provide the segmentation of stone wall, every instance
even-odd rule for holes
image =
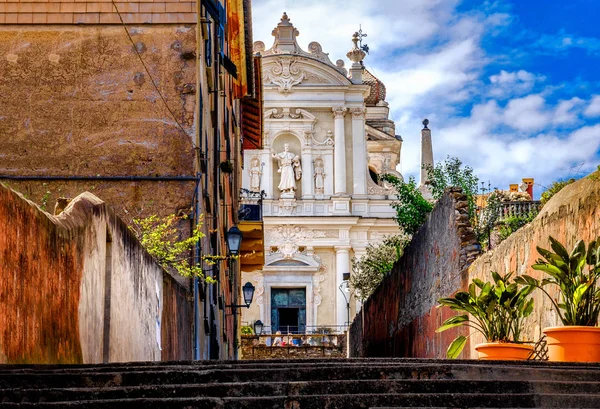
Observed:
[[[444,357],[447,346],[460,330],[450,330],[438,335],[434,330],[452,313],[436,307],[438,299],[452,294],[467,286],[467,268],[481,252],[468,219],[466,196],[458,189],[450,189],[444,194],[405,250],[403,255],[370,298],[365,302],[362,310],[356,318],[350,330],[350,352],[352,356],[374,357],[379,356],[410,357]]]
[[[191,208],[196,180],[122,181],[111,179],[117,176],[146,177],[159,178],[195,175],[193,146],[196,75],[195,57],[183,58],[186,52],[194,51],[196,46],[196,32],[194,27],[179,25],[160,25],[129,27],[135,48],[122,26],[63,26],[59,25],[19,26],[0,26],[0,180],[50,211],[57,198],[63,196],[72,198],[86,191],[92,192],[108,203],[123,220],[154,214],[166,215]],[[60,5],[86,6],[86,2],[67,2]],[[166,101],[167,108],[153,85],[153,79]],[[139,52],[152,77],[148,75],[135,50]],[[34,180],[8,180],[9,177],[28,177]],[[46,7],[49,3],[31,3]],[[48,180],[48,176],[64,178]],[[11,3],[0,3],[4,8]]]
[[[490,271],[495,271],[501,274],[513,271],[519,274],[526,274],[539,278],[543,277],[543,273],[534,270],[530,267],[540,257],[535,246],[550,249],[548,237],[551,236],[563,243],[569,251],[578,240],[583,239],[586,243],[600,236],[600,171],[592,175],[567,186],[554,196],[543,208],[534,221],[520,229],[495,248],[479,257],[469,268],[469,278],[479,278],[485,281],[491,280]],[[537,340],[541,335],[542,328],[561,324],[547,297],[537,290],[534,294],[534,312],[528,321],[523,335],[525,340]],[[472,347],[483,340],[477,333],[473,337]],[[546,287],[553,295],[557,295],[550,287]],[[475,357],[475,351],[471,349],[470,356]],[[462,354],[469,354],[468,350]]]
[[[181,306],[187,303],[187,293],[159,267],[137,241],[127,227],[103,201],[88,193],[78,196],[59,216],[52,216],[18,194],[0,184],[0,292],[3,296],[0,300],[0,363],[90,363],[162,359],[161,346],[168,351],[180,351],[168,355],[169,359],[189,359],[190,350],[186,351],[179,346],[189,344],[191,325],[181,327],[180,320],[188,319],[175,308],[163,308],[165,290],[169,301]],[[162,332],[175,327],[182,328],[176,337],[163,337]]]

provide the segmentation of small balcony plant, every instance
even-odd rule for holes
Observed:
[[[524,319],[533,312],[533,300],[530,296],[535,288],[528,285],[521,286],[511,280],[513,272],[502,276],[495,272],[491,272],[493,282],[484,282],[478,279],[473,279],[467,291],[460,291],[453,297],[439,299],[439,307],[449,307],[451,310],[466,313],[448,318],[435,332],[441,332],[463,325],[473,329],[483,335],[487,342],[476,346],[480,359],[527,359],[534,347],[521,343],[521,335],[524,324]],[[457,358],[463,350],[467,340],[466,336],[460,335],[449,346],[447,352],[447,358]]]
[[[538,253],[544,258],[539,258],[531,268],[545,273],[549,277],[539,280],[528,275],[523,275],[517,278],[517,282],[539,289],[549,298],[564,326],[560,327],[550,327],[543,330],[547,337],[549,359],[556,361],[567,361],[596,362],[600,361],[600,328],[598,328],[598,320],[600,313],[600,237],[586,245],[582,240],[578,241],[569,253],[565,246],[552,237],[548,237],[552,251],[537,246]],[[546,288],[553,285],[558,291],[558,301]]]

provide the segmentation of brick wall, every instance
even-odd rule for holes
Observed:
[[[63,0],[3,0],[0,4],[0,24],[121,24],[117,9],[126,24],[196,23],[196,2],[181,0],[154,1],[150,0],[126,1],[113,2],[109,0],[89,1]]]
[[[447,347],[460,330],[450,330],[438,335],[435,330],[451,313],[445,309],[436,309],[437,300],[467,287],[467,268],[480,253],[480,248],[468,220],[466,196],[458,189],[449,189],[437,203],[424,224],[414,236],[390,274],[386,276],[372,296],[365,302],[361,313],[356,318],[350,329],[350,356],[374,357],[379,356],[444,358]]]

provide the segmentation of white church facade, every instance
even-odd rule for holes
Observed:
[[[347,273],[351,272],[351,257],[361,257],[369,243],[377,243],[386,236],[400,233],[394,218],[395,213],[390,205],[393,200],[393,190],[377,181],[377,174],[391,173],[403,178],[398,171],[402,140],[395,132],[395,125],[389,118],[389,107],[385,101],[385,86],[360,64],[365,54],[358,46],[358,36],[353,37],[353,47],[347,55],[352,63],[348,71],[342,59],[333,63],[317,42],[310,43],[306,52],[296,42],[298,31],[285,14],[273,32],[274,42],[270,49],[259,41],[254,43],[254,51],[262,55],[264,115],[263,149],[246,150],[244,155],[243,188],[254,193],[264,191],[262,210],[264,228],[265,264],[260,271],[242,271],[242,282],[251,281],[256,288],[254,301],[249,309],[242,310],[242,321],[250,324],[259,319],[272,331],[304,331],[319,326],[343,328],[356,314],[357,302],[347,287]]]

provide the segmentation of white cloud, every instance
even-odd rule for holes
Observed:
[[[510,100],[507,105],[504,114],[505,123],[512,128],[522,131],[535,131],[545,128],[550,120],[550,115],[544,111],[545,101],[543,97],[539,95],[530,95],[525,97]]]
[[[577,121],[580,108],[584,101],[579,98],[575,97],[569,100],[563,100],[559,102],[553,115],[552,120],[554,124],[560,125],[565,124],[569,124],[573,123]]]
[[[426,117],[430,120],[436,161],[449,155],[458,157],[475,168],[482,180],[489,180],[500,188],[519,181],[521,177],[535,177],[539,183],[548,183],[564,175],[574,163],[585,162],[582,170],[595,168],[598,163],[598,150],[600,142],[600,126],[589,123],[579,129],[570,130],[579,123],[581,111],[589,118],[600,117],[600,95],[596,95],[588,104],[578,98],[556,101],[556,95],[565,91],[564,84],[551,82],[542,74],[519,69],[504,69],[490,76],[484,72],[490,62],[512,65],[510,52],[505,55],[487,55],[481,44],[482,37],[496,35],[512,21],[511,15],[496,12],[488,1],[486,13],[470,10],[462,13],[455,9],[460,0],[382,0],[377,2],[333,0],[329,1],[253,0],[254,40],[262,40],[269,49],[272,43],[271,33],[285,10],[300,34],[298,41],[305,50],[310,41],[318,41],[333,61],[344,58],[351,45],[351,36],[361,24],[368,37],[364,39],[372,51],[365,60],[366,67],[386,84],[391,117],[396,121],[396,131],[404,137],[401,167],[405,176],[419,175],[421,120]],[[590,42],[561,34],[560,39],[543,37],[535,46],[541,48],[551,46],[560,48],[591,46]],[[462,111],[473,104],[469,112]]]
[[[600,95],[594,95],[584,112],[584,115],[588,117],[596,117],[600,116]]]
[[[536,83],[539,83],[545,81],[546,77],[538,75],[522,70],[511,72],[501,70],[499,74],[493,75],[489,77],[492,86],[489,93],[494,97],[503,97],[515,95],[521,95],[527,93],[532,90]]]

